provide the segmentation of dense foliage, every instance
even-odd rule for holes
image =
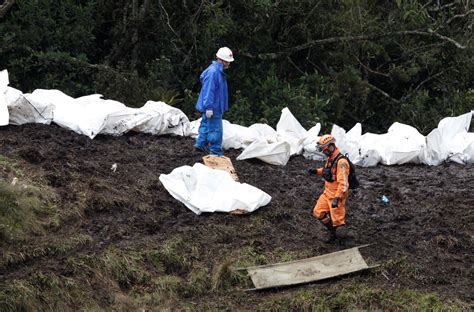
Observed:
[[[57,88],[72,96],[96,93],[124,102],[127,106],[141,106],[148,100],[162,100],[181,109],[192,118],[196,116],[194,106],[200,86],[198,76],[210,62],[219,46],[229,46],[234,52],[236,60],[227,72],[230,90],[231,108],[225,119],[244,125],[262,121],[275,126],[283,107],[287,106],[305,126],[309,127],[320,121],[327,130],[333,122],[348,128],[361,121],[366,131],[385,132],[392,122],[398,121],[417,126],[424,133],[435,127],[440,118],[467,112],[474,107],[474,47],[473,43],[474,11],[470,0],[432,1],[400,0],[361,1],[357,0],[319,1],[301,0],[204,0],[200,1],[142,0],[6,0],[0,8],[0,69],[9,69],[11,85],[25,92],[40,88]]]

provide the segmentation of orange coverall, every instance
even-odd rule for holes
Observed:
[[[325,189],[317,201],[313,210],[313,215],[325,225],[332,221],[332,226],[335,227],[340,226],[345,224],[345,206],[349,191],[349,183],[348,179],[350,167],[348,161],[344,158],[340,158],[334,166],[332,172],[334,181],[332,182],[325,181]],[[329,167],[333,159],[339,155],[339,149],[336,149],[332,155],[327,160],[325,167]],[[340,199],[337,208],[332,208],[332,200],[338,196]],[[321,176],[323,172],[323,168],[317,168],[317,175]]]

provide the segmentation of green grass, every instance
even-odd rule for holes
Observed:
[[[27,261],[42,257],[49,257],[60,254],[65,254],[70,251],[81,248],[91,243],[94,240],[89,235],[83,234],[78,234],[74,236],[66,238],[58,238],[54,241],[50,241],[42,245],[38,245],[33,247],[31,246],[18,250],[12,250],[4,248],[2,251],[0,259],[0,267],[6,267],[17,264],[23,263]]]
[[[23,170],[23,166],[17,161],[4,156],[5,155],[0,155],[0,167],[2,170],[2,176],[11,176],[19,178],[24,178],[25,174]]]
[[[422,282],[426,280],[426,277],[421,273],[419,268],[413,263],[409,260],[407,256],[399,256],[401,257],[396,257],[389,260],[380,268],[376,270],[383,271],[387,271],[396,276],[400,276],[411,279],[415,281],[419,281]]]
[[[259,310],[286,311],[332,311],[336,310],[341,311],[446,311],[468,311],[468,305],[460,302],[447,302],[441,299],[437,293],[423,293],[408,289],[400,290],[389,290],[374,288],[368,285],[352,283],[348,285],[328,286],[328,289],[322,290],[302,290],[295,294],[281,298],[275,299],[262,305]]]
[[[195,248],[191,245],[188,245],[181,237],[177,237],[164,242],[159,249],[149,251],[146,255],[147,261],[160,271],[162,271],[167,274],[183,275],[189,272],[191,265],[191,258],[196,252]]]
[[[221,293],[229,290],[236,286],[244,287],[251,286],[247,283],[249,282],[248,278],[244,272],[240,271],[236,271],[231,268],[231,260],[227,260],[222,263],[214,276],[213,281],[213,289],[216,291]]]
[[[26,279],[9,281],[8,284],[0,284],[0,311],[70,311],[72,307],[77,306],[94,309],[99,307],[90,296],[88,289],[73,279],[65,276],[59,276],[50,272],[43,272],[39,271],[34,273]]]
[[[149,279],[149,275],[143,265],[143,259],[141,255],[135,252],[126,251],[122,251],[112,246],[106,250],[105,254],[101,257],[99,269],[108,274],[115,280],[122,289],[128,289],[133,285],[146,283]]]
[[[53,202],[54,195],[49,189],[37,187],[30,184],[19,182],[13,185],[4,181],[0,180],[0,242],[12,244],[11,243],[25,240],[30,234],[37,235],[42,234],[48,229],[58,226],[57,209]]]

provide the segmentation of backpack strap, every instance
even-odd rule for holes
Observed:
[[[349,174],[351,171],[351,163],[348,157],[348,154],[345,154],[339,153],[331,163],[332,164],[330,166],[332,171],[333,166],[338,163],[338,161],[342,158],[346,159],[348,161],[349,167]],[[335,175],[337,172],[337,165],[335,169]]]

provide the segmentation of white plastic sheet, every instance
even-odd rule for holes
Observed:
[[[156,135],[162,135],[169,134],[181,136],[188,136],[190,133],[190,123],[188,118],[182,111],[163,102],[149,101],[139,110],[151,116],[151,118],[145,122],[133,128],[134,131],[148,133]]]
[[[456,162],[460,164],[470,164],[474,163],[474,133],[461,132],[454,137],[451,145],[452,149],[448,156],[448,160]]]
[[[43,101],[38,102],[29,94],[24,94],[19,90],[9,87],[8,86],[6,93],[6,97],[9,113],[9,123],[15,125],[20,125],[28,123],[34,123],[49,124],[52,122],[54,113],[55,106],[50,103],[42,103]]]
[[[137,108],[124,107],[123,109],[117,111],[107,115],[106,119],[105,124],[101,132],[103,134],[107,134],[114,135],[118,136],[128,132],[135,128],[140,128],[142,125],[147,123],[152,120],[153,116],[142,110]]]
[[[252,212],[259,208],[268,204],[271,200],[271,196],[257,188],[245,183],[235,182],[229,173],[221,170],[209,168],[202,164],[196,163],[193,167],[187,166],[183,166],[175,169],[169,174],[161,174],[159,179],[166,189],[172,196],[198,215],[204,212],[231,212],[237,210],[239,211]]]
[[[361,136],[360,143],[358,147],[358,155],[350,160],[355,164],[364,167],[376,166],[382,159],[381,150],[376,147],[381,145],[387,138],[387,134],[381,134],[366,133]]]
[[[458,146],[459,142],[455,141],[454,139],[457,135],[468,132],[472,117],[472,112],[455,117],[449,117],[442,119],[439,123],[437,128],[430,132],[426,138],[426,147],[423,152],[421,158],[423,163],[430,165],[439,165],[450,156],[457,153],[469,147],[467,146]],[[462,159],[464,155],[458,155],[457,158]],[[468,148],[466,152],[470,152]],[[468,158],[467,154],[465,157]]]
[[[290,147],[290,154],[292,155],[301,153],[303,148],[303,144],[307,136],[307,131],[303,128],[299,122],[293,115],[288,108],[284,108],[278,123],[276,129],[277,134],[281,136],[283,140],[289,143]]]
[[[48,90],[38,89],[29,95],[25,95],[26,99],[35,106],[44,107],[54,107],[53,114],[53,122],[64,128],[69,129],[77,133],[93,138],[101,131],[104,126],[107,115],[107,112],[101,109],[96,108],[100,106],[91,105],[83,101],[78,101],[58,90]]]
[[[307,131],[307,134],[305,139],[303,143],[303,156],[308,159],[317,160],[323,160],[324,156],[320,153],[318,152],[316,148],[316,144],[320,138],[319,133],[321,128],[321,124],[317,122],[317,124]]]
[[[382,160],[382,164],[391,165],[395,164],[399,165],[407,163],[420,163],[421,152],[426,148],[425,137],[418,132],[414,127],[396,122],[388,130],[388,139],[385,143],[384,157]]]
[[[359,147],[362,134],[362,127],[360,123],[357,123],[352,129],[347,132],[341,127],[337,125],[333,125],[331,133],[336,139],[337,145],[343,154],[348,154],[352,162],[355,159],[359,156]]]
[[[0,71],[0,126],[7,125],[9,124],[9,113],[5,96],[9,82],[8,74],[7,70],[2,70],[4,71]]]
[[[290,154],[291,147],[290,144],[284,141],[282,142],[269,143],[263,140],[257,140],[244,149],[244,150],[237,158],[237,160],[243,160],[247,159],[256,158],[270,164],[283,166],[286,165],[291,155]]]

